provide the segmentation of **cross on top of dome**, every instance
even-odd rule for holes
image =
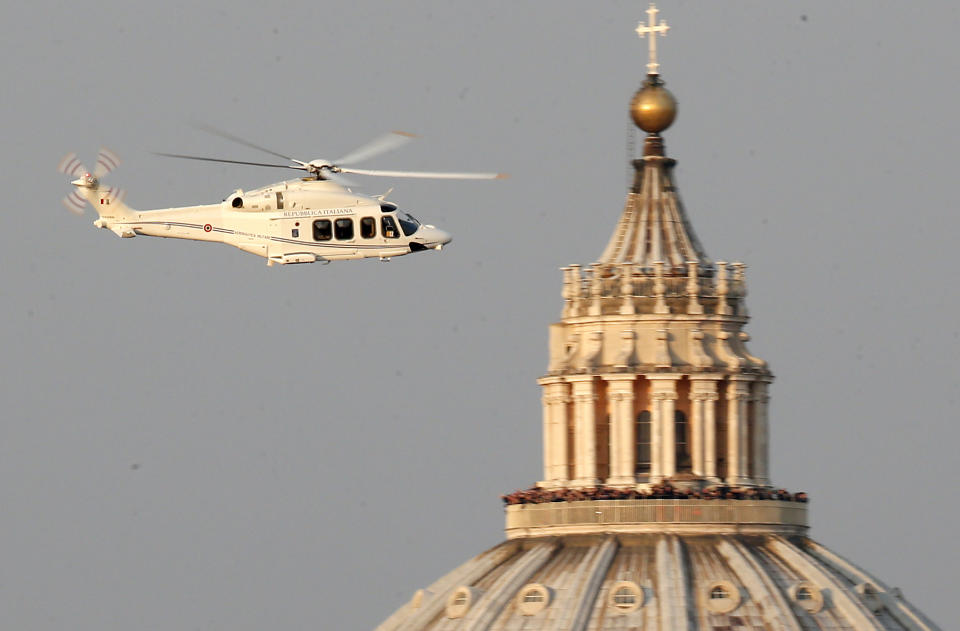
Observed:
[[[648,22],[645,26],[641,21],[636,30],[640,38],[644,38],[648,34],[650,35],[649,42],[649,61],[647,65],[648,74],[655,75],[659,73],[659,64],[657,61],[657,35],[665,36],[670,27],[663,21],[658,24],[656,15],[660,12],[652,2],[646,12],[648,16]]]

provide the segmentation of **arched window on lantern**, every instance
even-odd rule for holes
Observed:
[[[635,432],[636,440],[636,457],[635,472],[638,474],[649,474],[651,469],[651,413],[645,409],[637,415]]]
[[[674,416],[675,428],[676,468],[678,472],[690,472],[692,469],[692,462],[690,452],[690,441],[689,424],[686,414],[682,411],[676,410]]]

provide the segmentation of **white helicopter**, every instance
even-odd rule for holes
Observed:
[[[73,213],[82,214],[88,202],[100,216],[93,224],[127,239],[138,235],[224,243],[265,258],[268,265],[308,263],[376,257],[384,260],[418,251],[439,250],[452,239],[450,234],[431,225],[423,225],[410,214],[399,210],[396,204],[385,201],[386,194],[371,198],[353,192],[342,173],[376,176],[457,179],[501,179],[506,174],[389,171],[360,169],[349,166],[396,148],[414,136],[404,132],[391,132],[335,161],[318,159],[306,162],[275,152],[213,128],[204,128],[209,132],[289,161],[292,164],[274,164],[164,153],[158,155],[196,160],[302,170],[307,176],[248,191],[236,190],[218,204],[140,211],[124,204],[125,193],[119,189],[102,185],[100,179],[120,165],[117,156],[107,149],[101,148],[94,171],[88,171],[72,152],[57,166],[60,172],[73,177],[74,191],[62,201]]]

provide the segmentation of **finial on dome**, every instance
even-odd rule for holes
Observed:
[[[634,96],[629,109],[634,122],[641,129],[651,134],[656,134],[668,128],[675,118],[677,111],[677,103],[674,97],[665,87],[659,76],[659,64],[657,60],[657,52],[656,39],[658,35],[665,36],[669,28],[665,21],[657,22],[658,10],[652,2],[647,12],[649,21],[646,25],[641,22],[635,31],[642,38],[649,34],[649,61],[647,65],[648,75],[641,89]]]
[[[647,65],[648,74],[655,75],[659,73],[659,64],[657,61],[657,52],[656,39],[657,35],[665,36],[669,28],[665,21],[657,23],[657,14],[659,11],[652,2],[646,12],[648,15],[648,24],[645,25],[641,22],[635,30],[642,39],[648,34],[650,34],[649,47],[649,61]]]

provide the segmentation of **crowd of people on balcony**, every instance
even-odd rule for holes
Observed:
[[[711,500],[716,499],[739,500],[775,500],[805,503],[810,499],[805,492],[791,493],[784,489],[774,489],[743,487],[734,487],[723,485],[710,486],[700,490],[675,487],[667,480],[644,490],[614,488],[603,486],[578,489],[572,488],[546,489],[535,486],[500,496],[505,505],[602,500],[647,499]]]

